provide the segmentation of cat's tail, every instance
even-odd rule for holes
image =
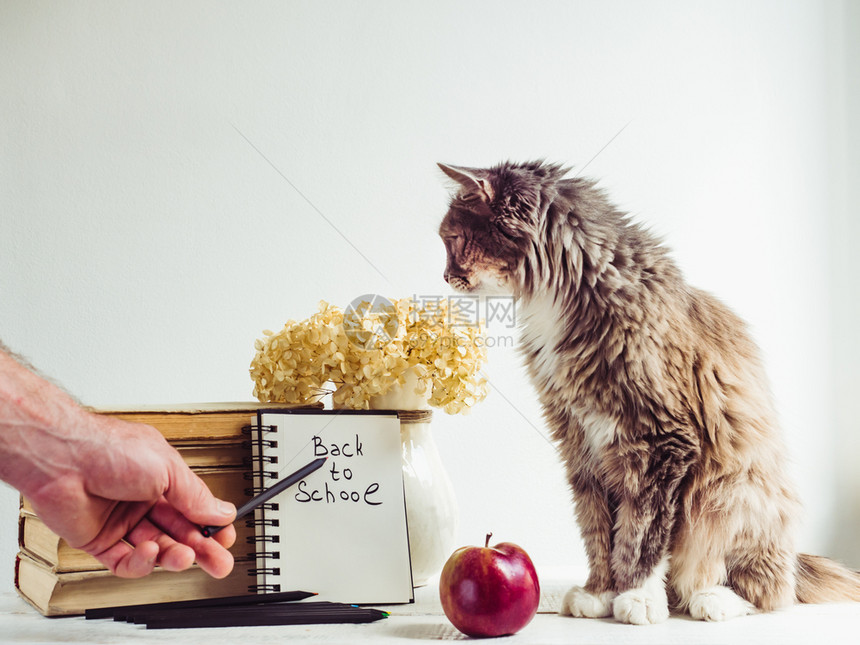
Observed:
[[[860,601],[860,573],[848,569],[835,561],[823,557],[804,554],[798,554],[798,565],[795,592],[799,603],[820,603],[854,601]]]

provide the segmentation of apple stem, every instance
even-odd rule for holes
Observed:
[[[485,548],[488,548],[489,546],[489,542],[492,536],[492,533],[488,533],[486,536],[485,544]]]

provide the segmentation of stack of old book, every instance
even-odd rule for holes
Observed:
[[[222,580],[213,579],[196,566],[182,572],[170,572],[157,568],[151,575],[137,579],[125,579],[114,576],[93,557],[82,551],[71,548],[64,540],[49,530],[33,511],[27,500],[22,498],[19,516],[19,552],[16,557],[15,585],[20,595],[46,616],[82,614],[88,609],[120,605],[232,596],[248,593],[249,579],[254,563],[253,529],[240,522],[236,523],[237,539],[231,550],[236,562],[233,572]],[[145,423],[157,428],[180,453],[188,464],[204,481],[216,497],[230,501],[238,507],[246,501],[251,483],[245,479],[250,451],[247,437],[242,429],[257,423],[257,410],[265,406],[252,403],[235,404],[210,404],[125,410],[104,410],[99,412],[130,421]]]

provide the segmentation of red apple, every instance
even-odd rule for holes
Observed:
[[[513,634],[525,627],[533,618],[538,608],[540,593],[539,581],[532,561],[523,549],[513,543],[501,543],[489,548],[489,541],[492,535],[488,533],[484,547],[470,546],[457,549],[444,565],[440,580],[440,598],[446,616],[458,630],[469,636],[490,637]]]

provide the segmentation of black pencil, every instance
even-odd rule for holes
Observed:
[[[93,619],[108,618],[124,616],[118,620],[124,620],[126,615],[142,610],[175,609],[186,609],[206,607],[219,607],[262,604],[284,602],[296,602],[317,595],[313,592],[299,591],[284,592],[223,597],[155,603],[119,606],[90,609],[85,610],[86,619]]]
[[[238,520],[252,512],[259,506],[287,488],[297,483],[322,466],[328,457],[321,457],[311,462],[297,471],[278,481],[273,485],[240,507],[237,511],[236,517],[234,521]],[[204,537],[210,537],[225,527],[222,526],[203,526],[200,529]]]
[[[171,615],[146,621],[146,629],[196,628],[217,627],[276,625],[350,623],[365,623],[387,618],[389,614],[381,610],[344,606],[339,608],[331,607],[324,610],[314,610],[300,611],[300,604],[285,611],[271,607],[249,607],[247,611],[208,612],[204,615],[194,616]]]
[[[284,614],[294,612],[298,613],[327,612],[333,612],[348,607],[354,611],[355,607],[343,605],[342,603],[322,602],[312,602],[306,603],[301,602],[297,603],[277,603],[261,605],[245,605],[214,607],[182,608],[141,609],[130,614],[125,617],[126,622],[140,624],[179,616],[184,617],[202,618],[207,616],[237,613],[249,614],[254,612],[261,613]]]

